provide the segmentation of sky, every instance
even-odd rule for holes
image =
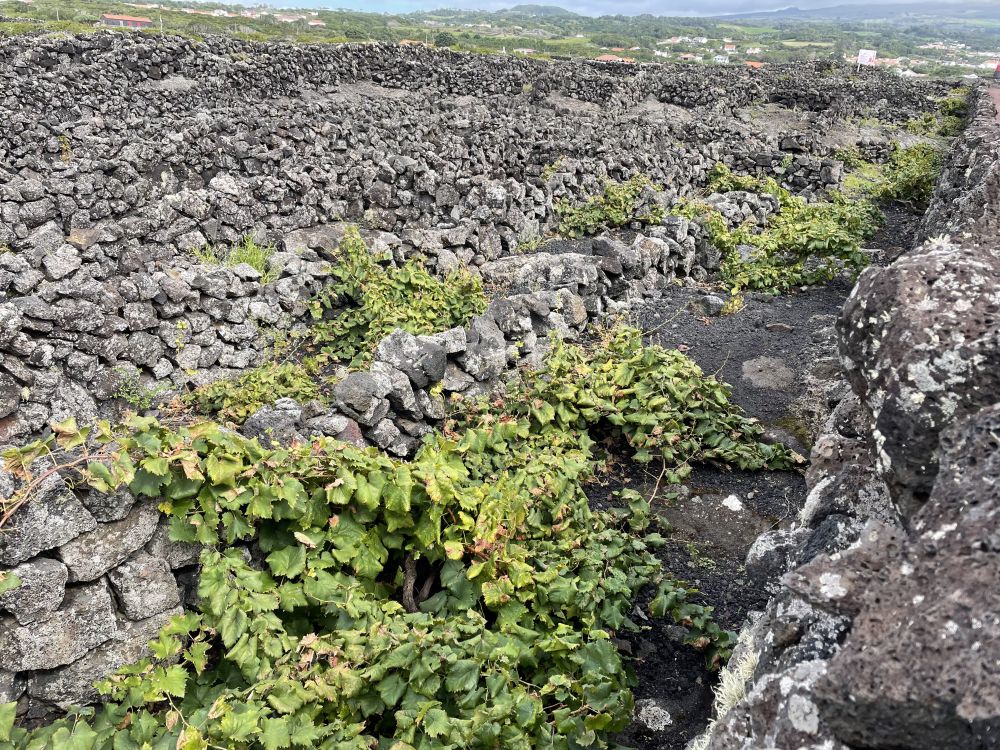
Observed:
[[[268,0],[267,4],[282,7],[332,7],[379,12],[400,13],[447,8],[498,10],[521,3],[552,4],[584,15],[636,15],[645,13],[661,16],[700,16],[771,10],[792,6],[804,9],[848,4],[871,5],[873,0]],[[877,4],[912,4],[913,0],[876,0]]]

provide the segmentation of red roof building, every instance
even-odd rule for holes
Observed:
[[[103,14],[101,17],[101,24],[113,27],[136,28],[147,28],[153,26],[153,22],[150,18],[110,14]]]
[[[601,62],[628,63],[635,63],[634,59],[607,54],[603,54],[593,59],[596,61]]]

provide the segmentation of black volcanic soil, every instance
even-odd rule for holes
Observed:
[[[649,332],[647,340],[671,348],[681,346],[706,371],[733,385],[733,401],[766,425],[783,425],[793,403],[805,393],[803,373],[810,364],[814,333],[834,320],[851,288],[843,281],[778,298],[747,299],[746,307],[736,314],[702,319],[686,308],[691,299],[706,293],[702,290],[678,287],[665,290],[663,298],[635,307],[635,322]],[[696,468],[676,499],[664,500],[663,486],[651,505],[663,524],[660,530],[670,541],[658,552],[665,570],[701,590],[701,601],[713,604],[718,623],[738,631],[749,611],[763,609],[768,598],[766,582],[749,576],[743,566],[747,551],[761,532],[790,523],[806,498],[805,482],[800,472],[743,472],[707,466]],[[680,750],[703,729],[711,713],[713,675],[705,670],[703,656],[681,642],[681,631],[668,622],[651,621],[649,631],[623,637],[631,648],[637,680],[635,695],[637,706],[650,699],[671,715],[672,723],[661,731],[653,731],[636,722],[618,738],[621,743],[642,750]],[[607,505],[614,491],[627,486],[650,496],[656,484],[659,466],[624,460],[587,488],[594,505]],[[765,358],[783,363],[790,374],[769,383],[770,372],[754,372],[754,382],[743,376],[744,363]]]

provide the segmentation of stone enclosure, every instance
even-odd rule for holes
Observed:
[[[379,344],[373,365],[338,382],[333,406],[280,400],[246,420],[243,433],[285,441],[320,433],[406,455],[443,419],[448,395],[488,393],[515,365],[537,361],[549,334],[578,339],[590,325],[676,282],[703,282],[719,269],[719,254],[699,225],[676,217],[609,236],[524,250],[556,227],[555,205],[599,193],[604,180],[646,175],[661,186],[641,198],[660,207],[700,191],[717,161],[743,173],[772,176],[806,198],[840,185],[844,171],[834,152],[845,145],[884,156],[889,140],[850,125],[861,116],[899,124],[925,110],[949,85],[816,65],[762,70],[554,63],[375,45],[312,47],[100,33],[85,37],[37,37],[0,40],[0,416],[0,444],[23,445],[60,419],[118,419],[128,407],[121,393],[134,384],[178,391],[255,367],[276,333],[305,329],[307,303],[326,283],[347,223],[357,224],[372,250],[421,261],[438,274],[465,267],[481,276],[493,300],[467,327],[419,338],[398,330]],[[837,404],[815,444],[807,480],[811,492],[795,526],[761,536],[746,565],[782,579],[768,608],[749,624],[744,647],[759,656],[745,696],[704,739],[710,748],[995,747],[1000,735],[997,504],[998,365],[997,219],[1000,209],[1000,130],[987,96],[978,94],[968,130],[954,145],[915,245],[890,266],[866,270],[845,307],[839,328],[840,356],[854,394]],[[74,488],[53,472],[0,533],[0,569],[16,572],[24,585],[0,597],[0,703],[15,700],[29,717],[97,698],[91,682],[139,656],[162,624],[192,599],[198,548],[170,541],[154,503]],[[233,246],[247,237],[275,246],[267,278],[251,266],[206,263],[205,248]],[[714,196],[723,211],[750,219],[770,210],[758,198]],[[15,477],[0,471],[0,495],[17,491]]]

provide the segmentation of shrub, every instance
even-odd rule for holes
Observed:
[[[891,156],[871,190],[872,195],[878,199],[897,202],[905,205],[918,212],[925,211],[933,194],[933,190],[942,168],[941,152],[936,148],[928,144],[919,144],[905,148],[896,144]]]
[[[938,109],[940,118],[940,122],[938,131],[940,135],[951,137],[959,136],[964,128],[968,112],[969,97],[971,93],[967,87],[959,87],[953,90],[952,94],[941,101]]]
[[[429,273],[414,259],[399,267],[386,267],[370,253],[356,228],[351,228],[340,245],[338,262],[333,269],[333,280],[313,302],[312,313],[316,322],[312,329],[314,341],[327,356],[356,368],[368,361],[375,346],[396,327],[414,334],[429,334],[464,324],[472,317],[485,309],[486,301],[480,280],[463,269],[451,273],[442,281]]]
[[[937,135],[940,128],[940,124],[939,119],[935,113],[929,112],[923,112],[919,118],[909,120],[904,124],[904,129],[911,134],[929,136]]]
[[[153,659],[126,667],[99,686],[110,703],[35,730],[13,727],[13,703],[0,708],[0,734],[19,747],[82,747],[98,750],[127,747],[265,748],[305,747],[414,750],[608,747],[608,735],[627,725],[633,706],[627,671],[612,639],[615,632],[638,627],[629,617],[639,589],[655,584],[649,614],[672,617],[713,667],[728,653],[735,636],[713,622],[711,608],[694,602],[694,591],[662,571],[653,551],[664,539],[649,530],[649,506],[634,493],[623,493],[627,507],[592,512],[581,486],[595,468],[593,428],[610,424],[639,451],[658,454],[678,479],[692,460],[715,460],[750,467],[788,465],[788,450],[759,443],[760,427],[728,403],[728,390],[676,351],[642,347],[640,332],[624,330],[608,337],[595,352],[557,344],[543,372],[518,386],[507,402],[481,402],[446,434],[430,436],[410,463],[324,438],[307,445],[269,449],[210,423],[171,430],[149,418],[136,418],[116,429],[102,423],[91,437],[67,423],[41,445],[7,451],[8,467],[20,472],[55,439],[66,447],[95,444],[114,446],[114,454],[88,465],[85,481],[102,492],[124,484],[139,495],[160,498],[174,538],[203,543],[199,612],[175,617],[152,644]]]
[[[721,214],[711,205],[694,201],[681,203],[674,212],[700,222],[723,255],[721,275],[734,295],[745,289],[778,293],[798,285],[819,283],[832,279],[845,268],[858,271],[867,264],[867,257],[860,249],[861,241],[876,229],[881,219],[880,213],[868,201],[847,199],[835,193],[830,201],[810,203],[784,189],[772,177],[761,180],[753,177],[736,175],[720,163],[710,174],[709,189],[716,192],[742,191],[772,194],[778,199],[780,210],[769,217],[766,226],[759,230],[751,221],[731,229]],[[738,249],[741,245],[750,246],[756,252],[748,259],[741,258]]]
[[[556,204],[555,211],[560,221],[558,231],[561,236],[574,238],[594,234],[609,227],[621,227],[635,221],[651,224],[661,223],[666,213],[660,206],[654,206],[646,213],[636,214],[640,196],[649,188],[657,188],[647,176],[635,175],[624,183],[608,180],[601,194],[588,199],[581,205],[573,205],[565,199]]]
[[[453,33],[445,31],[437,33],[434,38],[435,47],[450,47],[456,44],[457,40]]]
[[[866,163],[859,148],[855,145],[849,145],[835,151],[834,156],[844,164],[847,168],[858,168]]]
[[[964,127],[968,109],[968,99],[971,91],[965,87],[958,87],[947,97],[939,101],[935,112],[924,112],[920,118],[908,121],[905,126],[906,131],[919,135],[952,137],[960,135]]]

